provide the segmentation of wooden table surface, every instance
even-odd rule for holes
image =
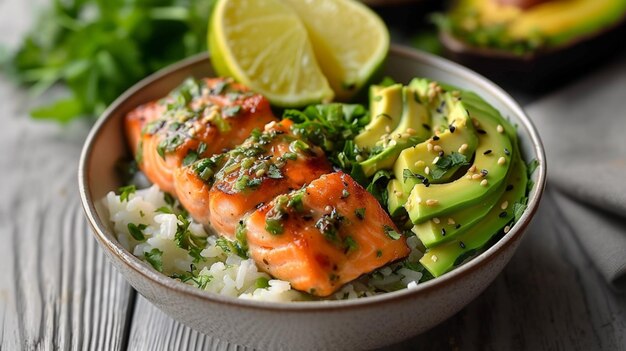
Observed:
[[[0,75],[0,193],[3,200],[0,205],[0,350],[243,350],[247,348],[228,344],[214,337],[198,333],[166,316],[134,291],[106,260],[91,234],[80,206],[77,188],[77,166],[80,150],[88,128],[83,122],[63,127],[31,120],[26,113],[33,103],[27,92],[14,86],[5,76]],[[549,189],[531,228],[515,256],[499,277],[478,298],[449,320],[422,335],[385,349],[394,350],[626,350],[626,295],[612,292],[592,266],[567,227],[559,224],[561,216]],[[36,1],[0,0],[0,44],[13,46],[30,23]],[[527,97],[517,95],[528,104],[532,104]]]

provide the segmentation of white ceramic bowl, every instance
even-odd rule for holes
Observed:
[[[123,129],[123,116],[137,105],[162,97],[189,76],[201,77],[214,75],[207,55],[190,58],[156,73],[132,87],[110,106],[93,128],[86,141],[81,157],[79,171],[79,186],[83,206],[96,238],[111,261],[137,291],[169,315],[195,329],[233,343],[267,349],[305,350],[331,350],[373,348],[397,342],[425,331],[453,315],[481,293],[501,271],[514,253],[538,206],[544,187],[546,174],[545,155],[537,132],[529,119],[513,99],[493,83],[461,66],[431,55],[400,47],[392,47],[384,73],[406,84],[412,77],[426,77],[455,85],[476,92],[518,125],[521,148],[526,160],[537,159],[540,165],[533,175],[534,187],[531,191],[527,210],[513,229],[493,246],[466,264],[439,278],[420,284],[415,288],[357,300],[286,303],[274,303],[242,300],[216,295],[179,282],[157,272],[122,247],[115,237],[105,211],[98,204],[108,191],[115,190],[121,185],[115,171],[116,162],[128,154]]]

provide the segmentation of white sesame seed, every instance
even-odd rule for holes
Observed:
[[[415,129],[411,128],[407,128],[406,131],[408,134],[412,135],[416,133]]]
[[[357,155],[355,158],[356,161],[359,162],[363,161],[363,157],[361,155]]]
[[[332,208],[330,205],[328,205],[325,207],[325,211],[329,212],[330,210],[331,212]]]
[[[426,205],[429,206],[433,206],[438,204],[439,202],[438,200],[434,199],[427,199],[426,201]]]
[[[394,139],[389,142],[389,146],[392,147],[396,145],[397,143],[398,142]]]
[[[504,201],[501,205],[500,207],[502,210],[506,210],[507,208],[509,203],[507,202],[509,201]]]
[[[443,150],[441,146],[440,145],[436,145],[433,147],[434,151],[438,152]]]
[[[440,219],[436,217],[431,220],[436,224],[439,224],[440,223]]]
[[[488,181],[487,179],[483,179],[480,184],[480,185],[485,187],[488,186]]]
[[[505,234],[509,232],[511,228],[509,227],[511,226],[505,226],[504,231]]]
[[[504,157],[500,157],[497,162],[500,165],[504,165],[506,163],[506,159]]]
[[[473,173],[474,172],[476,171],[476,167],[477,166],[473,165],[469,168],[469,171]]]
[[[455,224],[455,222],[452,218],[448,218],[448,224],[453,225]]]
[[[433,262],[437,262],[438,258],[436,255],[431,255],[431,259]]]
[[[425,167],[424,171],[426,175],[429,175],[430,171],[430,169],[427,165],[427,167]]]
[[[391,131],[390,126],[386,126],[385,129],[386,133],[390,133]]]
[[[440,157],[438,156],[434,158],[432,162],[432,164],[436,164],[440,159]]]
[[[427,149],[428,151],[432,151],[433,149],[433,144],[430,142],[428,142],[427,145]]]
[[[473,125],[476,127],[479,127],[480,125],[479,121],[475,118],[472,118]]]
[[[468,144],[465,144],[465,143],[461,145],[458,150],[459,153],[463,153],[467,150],[468,146]]]
[[[261,169],[257,170],[255,174],[256,174],[257,177],[260,177],[264,175],[266,171],[264,170],[266,169]]]
[[[472,175],[469,175],[469,173],[466,177],[466,179],[471,180],[472,179]]]
[[[472,179],[475,180],[480,179],[484,176],[480,173],[478,173],[473,175],[472,174]]]
[[[503,129],[502,125],[498,125],[497,128],[497,132],[501,134],[504,132],[504,127]]]

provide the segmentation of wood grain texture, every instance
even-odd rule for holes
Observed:
[[[0,204],[0,339],[0,350],[120,350],[125,348],[127,329],[134,293],[130,287],[106,260],[89,231],[79,203],[76,175],[78,159],[82,142],[86,134],[86,126],[78,124],[64,128],[32,121],[25,115],[29,104],[26,94],[0,77],[0,115],[3,119],[0,135],[0,192],[3,200]]]

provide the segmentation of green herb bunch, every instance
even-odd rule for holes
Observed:
[[[24,39],[21,45],[9,60],[5,69],[21,83],[31,85],[32,93],[37,96],[59,82],[69,88],[69,95],[50,104],[31,111],[32,117],[65,122],[81,117],[93,118],[103,112],[106,107],[125,90],[147,75],[173,62],[206,49],[206,35],[208,19],[214,0],[54,0],[53,4],[42,13],[34,28]]]

